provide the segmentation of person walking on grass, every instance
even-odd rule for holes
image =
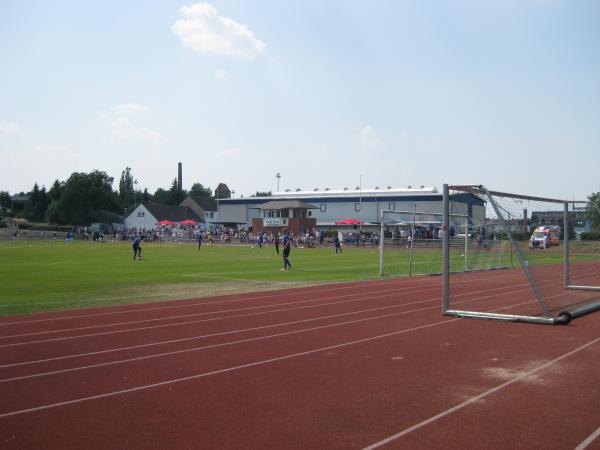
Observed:
[[[139,235],[134,238],[132,245],[133,250],[134,254],[133,255],[133,259],[136,260],[136,256],[138,260],[142,260],[142,250],[141,245],[143,238],[144,237]]]
[[[337,256],[339,252],[340,256],[342,253],[341,243],[338,235],[336,234],[334,238],[335,252]]]
[[[291,269],[291,264],[289,260],[289,256],[291,251],[291,241],[286,228],[284,228],[283,231],[283,241],[282,239],[283,248],[282,252],[283,256],[283,267],[282,271],[286,271]]]
[[[279,248],[280,240],[279,233],[277,232],[275,232],[274,237],[274,243],[277,256],[278,254],[279,256]]]
[[[203,235],[202,231],[199,230],[198,233],[198,250],[202,249],[201,248],[202,243],[203,239]]]

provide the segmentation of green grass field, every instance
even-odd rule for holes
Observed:
[[[322,283],[378,278],[380,256],[375,248],[345,248],[343,256],[336,257],[333,248],[294,248],[290,258],[294,270],[281,272],[282,260],[275,252],[274,247],[254,248],[247,246],[203,246],[200,252],[194,244],[169,244],[163,245],[144,243],[142,261],[133,261],[131,246],[127,243],[102,243],[79,241],[71,243],[44,241],[0,241],[0,316],[43,311],[90,307],[171,299],[190,298],[239,292],[276,289]]]
[[[142,261],[133,261],[130,243],[101,243],[86,241],[76,241],[68,245],[61,241],[0,241],[0,315],[10,315],[42,311],[59,310],[174,299],[179,299],[305,286],[319,283],[379,279],[379,251],[374,247],[358,248],[347,245],[342,256],[336,256],[333,248],[293,248],[291,258],[294,270],[281,272],[282,261],[271,246],[260,249],[247,246],[203,246],[200,252],[194,244],[158,244],[144,243]],[[411,273],[416,274],[440,273],[441,267],[441,249],[421,249],[413,253]],[[500,261],[495,253],[484,250],[478,254],[473,251],[469,259],[469,270],[497,266],[519,266],[517,258],[503,250]],[[406,248],[386,249],[386,275],[400,276],[409,274],[409,257]],[[562,247],[545,250],[528,250],[525,242],[521,249],[530,265],[562,263]],[[576,260],[600,260],[600,243],[582,245],[576,256]],[[461,271],[464,264],[460,249],[451,252],[451,271]]]

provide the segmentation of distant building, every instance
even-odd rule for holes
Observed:
[[[125,220],[125,226],[129,229],[133,228],[142,229],[151,229],[155,227],[157,222],[164,220],[169,220],[173,222],[179,222],[190,219],[200,223],[204,221],[201,217],[188,206],[175,206],[155,204],[145,204],[141,203],[132,212]]]
[[[333,190],[329,189],[307,191],[303,190],[278,192],[269,197],[230,198],[219,200],[218,205],[219,222],[224,224],[254,226],[256,218],[262,220],[264,228],[270,226],[270,217],[264,217],[263,206],[268,201],[297,201],[310,203],[314,208],[306,209],[306,218],[315,219],[317,227],[334,227],[337,220],[354,219],[367,223],[376,224],[380,222],[382,210],[411,211],[416,207],[418,211],[442,214],[443,210],[443,196],[434,188],[429,187],[397,189],[389,187],[385,188],[363,189],[358,187],[354,189]],[[485,215],[485,201],[472,194],[462,194],[453,198],[453,213],[467,215],[480,224]]]
[[[205,226],[209,227],[213,224],[218,223],[217,204],[216,200],[212,198],[195,196],[188,195],[180,204],[180,206],[188,207],[194,211],[198,216],[204,219]]]
[[[315,206],[298,200],[273,200],[257,206],[260,211],[261,217],[252,219],[252,230],[255,232],[262,232],[267,231],[280,232],[283,228],[287,228],[291,234],[299,234],[301,230],[312,230],[316,225],[316,219],[308,217],[310,210],[319,208]]]
[[[555,225],[560,227],[564,227],[564,210],[558,211],[536,211],[532,212],[530,222],[530,228],[533,229],[540,225]],[[591,224],[587,216],[587,212],[585,208],[580,208],[568,212],[567,219],[578,237],[583,232],[587,232],[592,229]]]
[[[226,184],[222,183],[220,183],[215,190],[215,198],[218,200],[231,198],[231,191]]]

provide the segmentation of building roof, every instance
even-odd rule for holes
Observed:
[[[170,220],[176,222],[180,222],[184,220],[191,219],[200,222],[204,222],[203,218],[201,218],[190,208],[186,206],[177,206],[157,204],[144,204],[147,210],[155,217],[157,221],[166,220]]]
[[[327,197],[338,197],[379,196],[418,195],[429,195],[439,193],[435,187],[426,187],[414,188],[410,187],[404,188],[394,188],[388,186],[386,187],[364,188],[357,187],[353,189],[346,188],[342,189],[328,189],[330,188],[320,189],[316,188],[312,190],[290,190],[283,192],[275,192],[272,197],[283,198],[307,198],[316,197],[320,198]]]
[[[216,212],[217,210],[217,203],[215,199],[208,197],[195,196],[189,195],[190,198],[195,202],[205,211],[211,211]]]
[[[299,200],[279,200],[281,201],[273,200],[257,206],[256,209],[269,210],[277,210],[294,208],[297,209],[319,209],[314,205],[303,202]]]

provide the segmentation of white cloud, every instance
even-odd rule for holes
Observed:
[[[134,123],[129,116],[133,116],[150,113],[151,109],[143,105],[132,103],[118,105],[110,109],[108,112],[104,111],[100,113],[100,120],[111,128],[111,136],[114,141],[142,141],[156,143],[162,140],[163,136],[160,133]]]
[[[382,144],[382,142],[375,132],[375,131],[371,125],[367,125],[362,128],[363,129],[359,132],[358,137],[360,144],[367,147],[371,147],[376,146]]]
[[[226,69],[220,67],[215,70],[215,74],[214,75],[216,80],[223,80],[227,78],[228,78],[229,75]]]
[[[238,147],[232,147],[219,152],[218,151],[218,156],[221,157],[235,157],[243,153],[242,149]]]
[[[128,103],[124,104],[117,105],[114,109],[117,114],[122,115],[135,115],[149,113],[151,112],[151,109],[145,106],[134,103]]]
[[[20,128],[18,124],[14,122],[9,122],[7,123],[0,123],[0,135],[9,134],[14,134],[20,131]]]
[[[212,53],[232,57],[239,57],[243,59],[251,60],[264,51],[267,46],[264,42],[256,38],[253,32],[245,25],[237,22],[230,18],[219,15],[218,10],[208,3],[197,3],[190,6],[183,6],[180,10],[184,18],[176,21],[170,29],[181,38],[183,45],[201,53]]]

